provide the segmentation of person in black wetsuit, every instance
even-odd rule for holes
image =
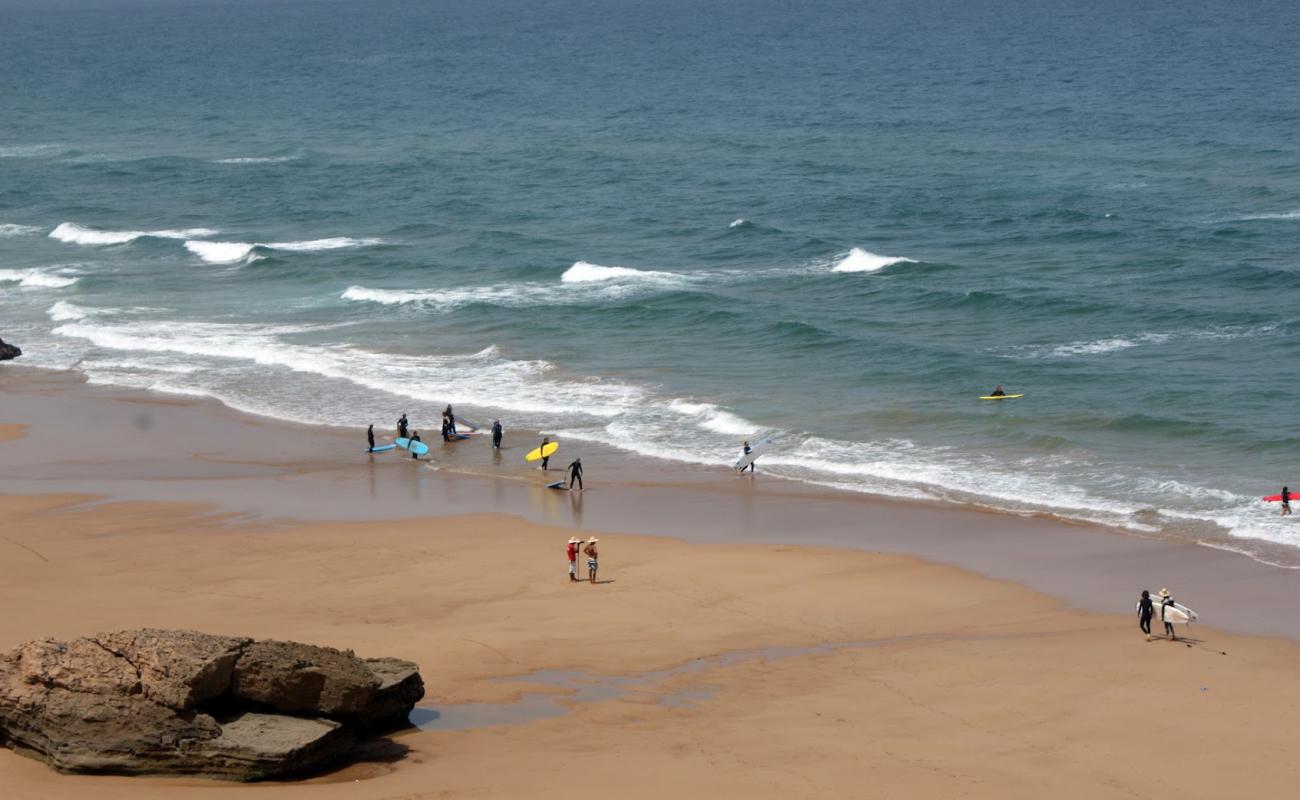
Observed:
[[[375,442],[373,427],[373,424],[370,424],[368,428],[367,435],[369,447],[369,452],[374,452]]]
[[[444,412],[444,416],[446,420],[450,434],[454,436],[457,432],[456,430],[455,419],[451,404],[448,404]]]
[[[1151,622],[1154,612],[1154,605],[1149,593],[1147,590],[1143,590],[1136,609],[1139,617],[1139,625],[1146,635],[1147,642],[1151,640]]]
[[[451,440],[451,433],[452,429],[448,418],[444,416],[442,420],[441,433],[444,442]]]
[[[580,458],[576,458],[568,467],[569,474],[568,489],[573,490],[575,483],[580,490],[584,489],[583,480],[583,469]]]
[[[1291,515],[1292,511],[1290,505],[1291,497],[1288,486],[1283,486],[1280,497],[1281,501],[1281,516]]]
[[[408,423],[407,416],[404,412],[397,422],[398,428],[398,436],[401,438],[408,438]]]
[[[549,456],[545,454],[545,450],[550,441],[548,436],[544,438],[539,449],[542,454],[541,463],[541,467],[544,471],[548,470]]]
[[[996,397],[1000,397],[1006,394],[1001,385],[997,385],[993,391],[989,396]]]
[[[755,470],[755,460],[750,462],[746,467],[742,467],[740,471],[742,474],[747,470],[754,474]],[[743,444],[743,455],[749,455],[752,451],[749,441],[745,440]]]
[[[413,432],[411,437],[410,437],[412,444],[416,442],[420,442],[422,441],[417,430],[417,432]],[[412,459],[418,459],[418,455],[412,448]]]
[[[503,433],[503,428],[499,420],[494,420],[491,431],[492,433],[492,447],[495,449],[500,449]]]

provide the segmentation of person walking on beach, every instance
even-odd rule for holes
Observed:
[[[569,476],[568,487],[572,491],[576,482],[579,491],[584,489],[582,476],[583,470],[580,458],[576,458],[568,467]]]
[[[1167,588],[1162,588],[1159,593],[1161,600],[1161,611],[1162,619],[1167,636],[1173,641],[1177,641],[1173,625],[1166,616],[1166,611],[1176,603]]]
[[[1148,590],[1143,590],[1139,601],[1137,605],[1137,611],[1139,618],[1139,625],[1146,635],[1146,640],[1150,641],[1152,637],[1150,624],[1154,613],[1153,603]]]
[[[444,442],[451,441],[451,425],[447,417],[444,415],[441,425],[441,435]]]
[[[549,456],[546,452],[546,447],[550,442],[549,437],[544,437],[544,438],[539,449],[542,455],[541,462],[541,470],[548,471]]]
[[[492,437],[492,447],[499,450],[503,434],[503,428],[499,419],[498,420],[494,420],[491,431]]]
[[[598,550],[596,546],[598,539],[594,537],[589,539],[582,552],[588,557],[587,563],[589,574],[589,580],[591,584],[595,584],[598,567]]]
[[[412,433],[410,440],[412,444],[412,458],[418,460],[418,454],[414,450],[414,443],[422,441],[418,432],[418,431]]]
[[[368,452],[374,452],[375,442],[373,427],[373,424],[370,424],[368,428],[367,435],[368,440],[369,448]]]
[[[1281,503],[1281,516],[1286,516],[1291,515],[1292,511],[1290,505],[1290,501],[1291,497],[1287,486],[1283,486],[1280,495]]]
[[[571,537],[567,545],[568,568],[569,578],[571,582],[578,582],[576,571],[577,556],[579,551],[579,547],[584,541],[575,537]]]
[[[742,467],[740,471],[743,475],[747,468],[751,473],[751,474],[755,472],[755,466],[756,458],[744,467]],[[747,440],[743,442],[743,455],[748,455],[752,452],[751,443]]]
[[[407,416],[404,412],[400,417],[397,423],[398,427],[398,434],[399,438],[408,438],[408,423]]]

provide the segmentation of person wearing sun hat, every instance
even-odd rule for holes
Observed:
[[[1167,588],[1162,588],[1158,594],[1161,599],[1161,615],[1164,625],[1166,633],[1172,641],[1176,641],[1176,637],[1172,623],[1166,617],[1166,613],[1167,609],[1173,606],[1175,602],[1172,596]]]
[[[589,580],[591,584],[595,584],[598,567],[598,550],[596,546],[598,540],[595,536],[587,540],[586,547],[582,550],[588,557]]]
[[[584,542],[576,537],[571,537],[568,542],[567,547],[568,567],[569,577],[571,582],[578,582],[576,575],[576,563],[579,546]]]

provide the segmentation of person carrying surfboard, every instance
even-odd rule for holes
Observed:
[[[1177,641],[1172,622],[1166,617],[1166,613],[1175,603],[1174,599],[1171,595],[1167,588],[1162,588],[1159,593],[1161,600],[1161,610],[1162,620],[1164,624],[1165,631],[1171,641]]]
[[[1150,625],[1154,612],[1153,602],[1150,596],[1149,591],[1143,590],[1137,606],[1140,627],[1146,635],[1146,640],[1150,641],[1152,637]]]
[[[419,435],[418,431],[412,433],[410,440],[413,443],[422,441]],[[412,458],[418,460],[418,454],[414,451],[414,447],[412,447]]]
[[[756,458],[749,462],[746,466],[741,468],[740,471],[742,474],[748,469],[752,473],[756,472],[755,467]],[[747,456],[752,453],[751,443],[747,440],[743,442],[743,455]]]
[[[454,415],[451,404],[448,404],[443,414],[450,432],[453,435],[457,434]]]
[[[997,385],[994,390],[990,393],[989,397],[1001,397],[1006,395],[1006,394],[1001,385]]]
[[[546,447],[550,442],[549,437],[544,437],[540,446],[541,458],[541,467],[544,471],[548,470],[549,456],[546,451]]]
[[[1285,486],[1282,489],[1280,496],[1281,508],[1281,516],[1291,515],[1289,487]]]

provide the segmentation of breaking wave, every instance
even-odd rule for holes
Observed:
[[[49,288],[53,289],[69,287],[77,283],[79,277],[56,273],[40,269],[2,269],[0,273],[0,283],[15,283],[24,288]]]
[[[167,239],[187,239],[211,236],[218,234],[218,230],[202,228],[151,230],[153,231],[133,230],[120,231],[92,229],[70,222],[64,222],[51,231],[48,237],[67,243],[91,246],[113,245],[130,243],[140,238],[147,237]]]
[[[185,248],[204,261],[210,263],[232,263],[255,259],[254,250],[259,248],[270,250],[290,252],[308,252],[370,246],[383,244],[385,240],[374,238],[329,237],[321,239],[301,241],[260,243],[195,241],[185,241]]]
[[[855,247],[832,266],[832,272],[873,272],[898,263],[916,263],[913,259],[902,257],[883,256]]]

